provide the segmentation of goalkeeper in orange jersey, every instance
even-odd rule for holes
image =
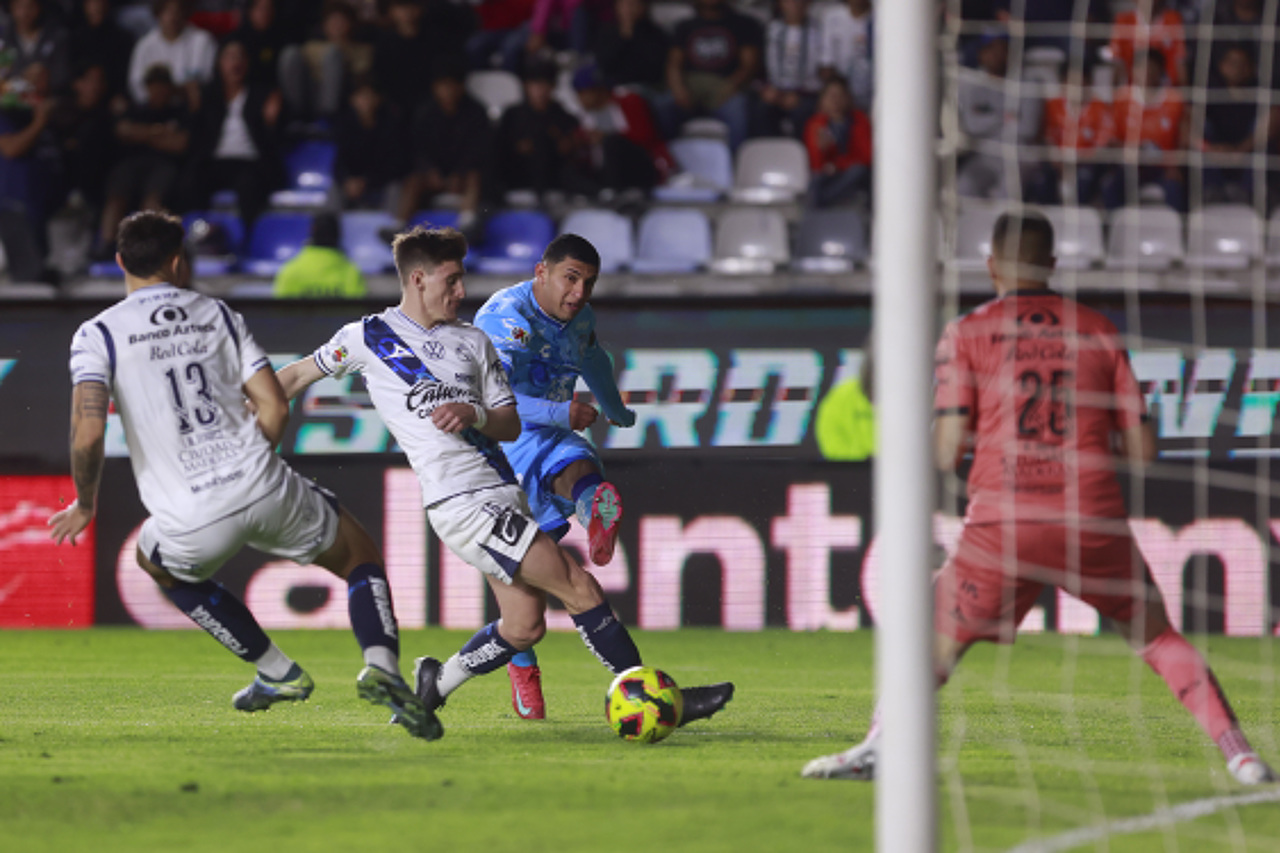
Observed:
[[[1042,214],[1003,214],[994,225],[989,270],[998,297],[949,324],[936,354],[934,444],[939,469],[954,471],[972,442],[974,459],[968,481],[969,501],[963,531],[955,552],[934,579],[935,673],[938,686],[944,685],[963,654],[978,640],[1009,643],[1045,585],[1061,587],[1112,620],[1118,632],[1167,685],[1221,751],[1234,778],[1245,785],[1276,780],[1271,768],[1254,753],[1210,668],[1200,653],[1170,624],[1162,596],[1129,531],[1122,493],[1115,471],[1117,436],[1120,456],[1139,469],[1155,457],[1155,437],[1147,419],[1145,403],[1114,325],[1100,314],[1049,289],[1047,281],[1054,265],[1052,226]],[[861,745],[808,762],[802,775],[817,778],[871,779],[875,775],[879,738],[879,720],[874,718],[870,732]]]

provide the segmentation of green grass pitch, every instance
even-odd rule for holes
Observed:
[[[572,634],[551,634],[540,647],[551,719],[535,724],[514,718],[505,672],[469,683],[441,711],[448,734],[435,744],[412,740],[381,711],[356,699],[357,648],[347,632],[279,632],[274,639],[312,673],[318,684],[311,701],[249,716],[231,710],[230,697],[252,673],[203,633],[97,629],[83,632],[0,632],[0,851],[278,850],[589,851],[624,849],[687,851],[846,851],[873,849],[874,788],[866,783],[802,781],[797,772],[807,759],[852,744],[864,731],[873,700],[873,635],[771,631],[740,635],[700,629],[636,635],[646,658],[687,684],[730,678],[738,684],[737,699],[716,719],[691,725],[656,747],[616,740],[603,719],[603,692],[610,678]],[[1115,638],[1067,638],[1027,635],[1013,649],[975,648],[941,696],[939,750],[940,843],[944,850],[1006,850],[1024,841],[1192,800],[1241,792],[1187,714]],[[1089,851],[1280,850],[1280,804],[1236,808],[1166,829],[1112,838]],[[1274,762],[1278,759],[1274,641],[1214,638],[1203,644],[1255,745]],[[405,656],[451,654],[465,635],[435,629],[404,634]]]

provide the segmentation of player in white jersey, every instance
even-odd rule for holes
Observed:
[[[393,249],[402,289],[400,305],[343,327],[311,356],[288,365],[278,375],[290,399],[323,377],[362,373],[372,401],[419,476],[428,518],[438,536],[452,551],[485,574],[502,616],[480,630],[444,664],[431,657],[419,658],[415,670],[416,693],[430,712],[439,707],[450,693],[471,678],[503,668],[514,655],[533,646],[545,633],[546,595],[555,595],[570,613],[586,646],[615,674],[642,662],[626,627],[616,618],[596,578],[539,528],[498,442],[515,440],[522,430],[515,399],[494,346],[484,332],[458,320],[458,308],[465,295],[462,262],[468,250],[465,238],[455,229],[416,229],[396,237]],[[720,709],[732,694],[732,684],[685,688],[684,720],[707,718]]]
[[[117,261],[125,274],[127,297],[82,325],[73,338],[70,362],[73,385],[71,459],[78,500],[49,520],[54,541],[75,540],[95,516],[104,456],[104,441],[109,400],[115,398],[140,495],[150,514],[139,534],[137,560],[179,609],[239,657],[257,666],[256,679],[234,696],[233,707],[248,712],[263,710],[277,702],[306,700],[315,686],[310,676],[273,644],[242,601],[211,579],[216,570],[245,545],[304,564],[317,563],[347,581],[350,619],[367,664],[356,679],[358,696],[391,708],[410,734],[434,740],[443,730],[399,674],[398,630],[382,557],[369,535],[328,493],[291,470],[273,451],[288,421],[288,403],[266,356],[252,338],[241,316],[219,301],[189,290],[190,266],[183,249],[184,233],[179,219],[145,211],[128,217],[119,227]]]

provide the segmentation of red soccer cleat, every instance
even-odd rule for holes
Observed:
[[[619,524],[623,516],[622,502],[616,489],[611,483],[605,482],[598,486],[592,504],[592,513],[588,529],[590,558],[593,563],[600,566],[608,564],[612,559],[619,531]]]
[[[512,690],[512,699],[513,707],[519,717],[528,720],[545,720],[545,703],[542,691],[540,667],[536,666],[523,667],[508,663],[507,668]]]

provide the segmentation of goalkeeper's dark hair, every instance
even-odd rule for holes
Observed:
[[[557,237],[548,244],[540,260],[549,267],[569,258],[589,265],[598,270],[601,264],[599,253],[590,241],[576,234],[566,233]]]
[[[120,223],[117,233],[117,247],[122,265],[127,273],[137,278],[146,279],[168,273],[172,260],[184,250],[185,231],[179,217],[155,211],[141,211],[128,216]]]
[[[467,240],[461,232],[451,227],[429,228],[419,225],[406,232],[398,234],[391,243],[395,263],[403,285],[412,270],[419,267],[430,273],[438,265],[450,261],[462,262],[468,251]]]
[[[1014,261],[1034,266],[1047,266],[1054,258],[1054,233],[1052,224],[1044,214],[1034,211],[1006,212],[1000,215],[992,229],[992,254],[1001,260]]]

